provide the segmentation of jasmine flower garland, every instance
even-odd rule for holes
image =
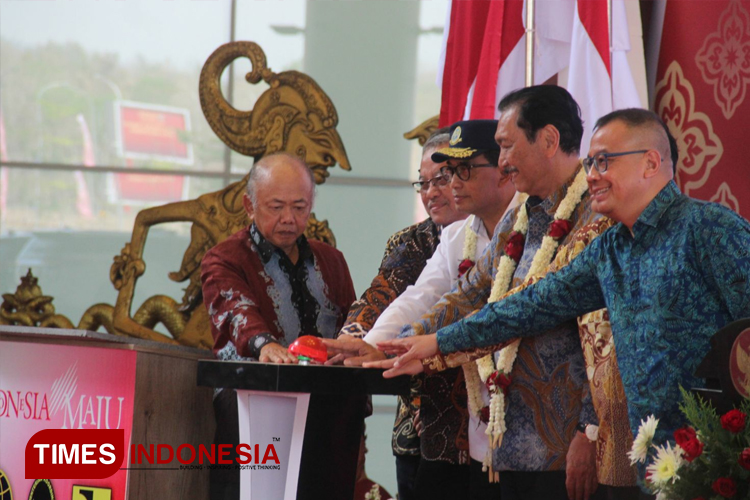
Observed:
[[[505,397],[511,381],[510,376],[521,340],[517,340],[500,351],[496,367],[491,354],[473,363],[463,365],[469,397],[469,409],[476,415],[481,415],[483,407],[479,381],[486,384],[490,393],[490,401],[487,432],[492,449],[501,446],[503,436],[507,429],[505,422]],[[532,261],[526,279],[542,276],[555,255],[560,241],[571,231],[573,223],[569,220],[588,188],[584,169],[580,168],[578,173],[559,206],[550,227]],[[523,253],[525,238],[528,231],[528,215],[524,198],[511,234],[505,248],[504,254],[500,259],[488,303],[500,300],[508,291],[518,263]],[[487,468],[491,462],[491,457],[486,457],[484,464]]]

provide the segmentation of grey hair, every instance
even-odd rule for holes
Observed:
[[[251,202],[254,208],[257,202],[257,184],[260,179],[267,175],[268,169],[272,168],[277,160],[285,159],[297,164],[309,177],[312,188],[311,198],[311,203],[314,204],[316,192],[315,186],[316,186],[314,174],[311,168],[301,159],[289,153],[283,152],[278,152],[263,157],[259,160],[251,167],[248,178],[245,191]]]
[[[436,149],[440,146],[444,144],[449,142],[450,138],[449,127],[444,127],[433,132],[428,138],[423,147],[423,153],[432,149]]]

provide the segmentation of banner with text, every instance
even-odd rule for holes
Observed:
[[[125,496],[128,470],[118,470],[114,475],[101,479],[84,479],[26,478],[24,455],[27,444],[34,435],[43,430],[78,429],[122,429],[126,446],[130,441],[133,420],[136,356],[135,351],[86,347],[9,342],[3,342],[0,351],[0,498],[4,487],[13,494],[11,498],[54,498],[58,500],[123,500]],[[124,461],[119,467],[127,467]]]

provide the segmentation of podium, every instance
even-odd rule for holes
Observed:
[[[252,459],[240,471],[242,500],[315,500],[320,499],[349,500],[353,498],[359,448],[363,430],[367,395],[409,394],[409,377],[383,379],[381,370],[338,366],[302,365],[284,365],[249,362],[198,361],[198,384],[207,386],[237,389],[240,429],[240,443],[250,446]],[[269,447],[273,448],[277,461],[269,457]]]
[[[113,476],[103,479],[52,479],[39,484],[39,488],[49,488],[53,498],[64,500],[75,498],[90,498],[154,500],[194,498],[208,498],[208,470],[176,470],[180,463],[150,463],[132,456],[133,446],[143,446],[145,450],[158,445],[174,449],[183,444],[210,447],[213,439],[214,427],[211,390],[194,384],[198,360],[213,357],[209,351],[89,331],[13,326],[0,326],[0,469],[9,483],[13,498],[28,498],[34,480],[25,478],[23,457],[26,444],[32,435],[43,429],[75,429],[124,428],[127,449],[121,469]]]
[[[724,413],[737,406],[746,398],[750,398],[750,317],[732,322],[715,333],[711,340],[711,348],[696,370],[695,375],[703,378],[707,381],[704,388],[692,388],[693,392],[710,401],[719,412]]]

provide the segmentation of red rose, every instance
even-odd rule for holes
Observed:
[[[560,220],[555,220],[549,225],[548,235],[554,239],[559,240],[565,237],[571,230],[573,226],[572,222],[570,220],[566,220],[558,219]]]
[[[750,470],[750,447],[748,447],[743,450],[740,454],[738,461],[739,465],[745,469]]]
[[[735,434],[740,432],[745,428],[746,420],[746,414],[736,409],[733,409],[721,417],[720,421],[723,428]]]
[[[495,371],[488,378],[486,382],[487,388],[491,393],[494,387],[499,388],[506,395],[508,388],[512,382],[511,377],[501,372]]]
[[[696,498],[692,500],[705,500],[705,498],[703,497],[696,497]]]
[[[726,498],[732,498],[736,493],[736,483],[732,478],[721,477],[716,480],[712,485],[713,491],[717,493],[717,494]]]
[[[697,438],[687,441],[679,446],[683,451],[683,457],[689,462],[691,462],[702,454],[704,446],[702,442],[700,442]]]
[[[508,389],[511,383],[511,377],[503,373],[500,373],[497,378],[496,383],[503,391],[505,393],[507,393],[507,389]]]
[[[519,262],[522,255],[524,247],[525,239],[523,234],[517,231],[513,231],[510,235],[504,249],[506,255],[517,263]]]
[[[692,427],[686,426],[685,427],[678,429],[674,432],[674,437],[676,444],[682,447],[683,443],[696,439],[697,435],[695,431]]]
[[[460,263],[458,267],[458,276],[460,277],[462,276],[470,270],[474,265],[474,261],[473,261],[469,259],[465,259],[460,262]]]
[[[683,456],[688,462],[692,462],[696,458],[702,454],[704,445],[697,438],[696,431],[692,428],[687,426],[673,432],[676,444],[684,451]]]
[[[483,423],[487,424],[489,422],[490,410],[489,406],[486,406],[482,408],[480,415],[480,419]]]

